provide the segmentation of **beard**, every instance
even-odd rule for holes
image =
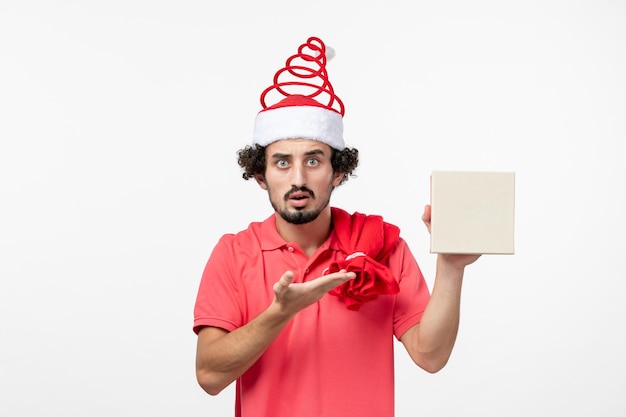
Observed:
[[[289,223],[297,225],[305,224],[311,222],[317,218],[322,211],[323,207],[318,209],[305,210],[303,209],[295,211],[279,210],[278,213],[283,219]]]
[[[322,202],[323,203],[311,209],[297,208],[290,210],[286,208],[280,208],[270,197],[270,202],[275,211],[286,221],[291,224],[299,225],[308,223],[314,221],[330,203],[330,197],[334,187],[331,184],[328,191],[326,200]],[[291,193],[301,191],[309,193],[313,202],[317,201],[315,195],[312,191],[305,187],[293,187],[284,197],[284,201],[288,201]]]

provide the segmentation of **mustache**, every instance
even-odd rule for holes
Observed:
[[[285,201],[289,200],[289,199],[293,193],[300,192],[304,192],[308,193],[311,197],[311,198],[315,198],[315,195],[313,191],[309,189],[305,186],[299,187],[295,187],[294,185],[284,196]]]

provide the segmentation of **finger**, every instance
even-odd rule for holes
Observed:
[[[429,205],[425,205],[424,210],[422,217],[423,222],[428,225],[430,223],[431,219],[431,206]]]
[[[356,273],[352,272],[348,272],[347,269],[342,269],[338,271],[334,274],[347,274],[346,276],[351,278],[349,279],[356,277]]]
[[[342,280],[348,280],[352,279],[356,277],[356,273],[354,272],[349,272],[345,269],[342,269],[336,272],[324,276],[333,280],[337,279]]]
[[[347,272],[346,270],[342,270],[337,272],[326,275],[315,280],[316,286],[326,292],[331,290],[344,283],[356,277],[356,272]]]
[[[431,232],[431,207],[430,205],[426,205],[424,209],[424,212],[422,216],[422,220],[424,224],[425,224],[429,233]]]
[[[356,278],[356,273],[354,272],[347,272],[346,270],[346,277],[348,280]]]
[[[284,272],[280,279],[274,285],[273,289],[276,294],[280,294],[286,291],[289,286],[292,282],[294,278],[294,274],[293,272],[288,270]]]

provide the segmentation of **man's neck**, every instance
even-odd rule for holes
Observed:
[[[290,242],[294,242],[310,257],[326,240],[330,234],[331,230],[332,218],[330,207],[326,207],[314,221],[304,224],[298,225],[290,223],[285,220],[278,214],[276,216],[276,227],[278,232],[285,241]]]

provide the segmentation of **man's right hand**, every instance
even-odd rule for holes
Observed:
[[[356,277],[356,273],[342,270],[302,283],[293,283],[294,275],[293,271],[286,271],[279,280],[273,287],[275,296],[274,303],[280,307],[280,311],[285,314],[290,318],[301,310],[318,301],[329,291],[342,284]]]

